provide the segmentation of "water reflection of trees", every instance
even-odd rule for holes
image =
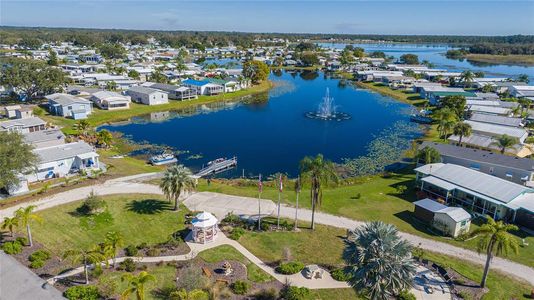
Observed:
[[[277,77],[281,77],[283,74],[282,70],[278,69],[276,69],[272,71],[272,74]]]
[[[308,81],[317,79],[319,77],[319,73],[314,71],[303,71],[300,73],[300,77],[304,80],[306,80]]]

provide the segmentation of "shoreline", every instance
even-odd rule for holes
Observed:
[[[97,127],[101,125],[106,125],[119,122],[128,121],[130,118],[145,115],[156,112],[167,111],[178,111],[189,108],[212,103],[234,100],[267,92],[274,87],[274,82],[267,80],[259,84],[244,90],[212,96],[201,96],[197,99],[184,101],[170,100],[168,104],[150,106],[131,102],[130,109],[113,111],[94,109],[92,114],[85,120],[93,127]],[[72,128],[76,121],[72,119],[48,115],[42,117],[48,122],[58,125],[65,134],[74,134],[76,131]]]
[[[534,66],[534,55],[502,55],[480,54],[466,54],[464,58],[468,61],[476,63],[495,65],[517,66],[526,67],[530,67]]]

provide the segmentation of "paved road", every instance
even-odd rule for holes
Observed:
[[[0,299],[5,300],[34,300],[45,299],[49,300],[64,299],[61,292],[39,277],[25,266],[20,263],[14,258],[0,251]]]
[[[111,180],[102,184],[76,189],[57,194],[31,202],[40,210],[83,199],[92,191],[99,195],[122,194],[127,193],[162,194],[158,186],[137,182],[151,174],[140,174]],[[210,211],[220,218],[231,212],[238,214],[257,216],[258,212],[258,199],[205,192],[192,194],[183,202],[189,209]],[[411,234],[400,232],[401,236],[405,238],[415,245],[421,244],[421,248],[456,257],[483,265],[486,257],[475,252],[441,242],[424,238]],[[493,259],[492,268],[502,271],[524,280],[534,285],[534,269],[499,257]],[[315,216],[317,223],[346,229],[353,229],[363,224],[363,222],[319,212]],[[261,214],[269,214],[275,215],[275,204],[269,200],[261,200]],[[0,220],[7,216],[12,216],[15,210],[29,204],[21,204],[0,211]],[[284,205],[281,209],[281,217],[294,219],[295,209]],[[307,221],[311,220],[311,211],[306,209],[299,209],[298,219]]]

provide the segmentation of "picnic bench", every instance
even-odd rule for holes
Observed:
[[[215,280],[217,281],[215,282],[219,283],[223,283],[227,285],[231,284],[230,283],[230,281],[226,279],[220,278],[219,278]]]
[[[209,278],[211,278],[212,274],[212,273],[208,268],[204,267],[202,267],[202,270],[204,274],[205,275]]]

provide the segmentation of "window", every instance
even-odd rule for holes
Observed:
[[[461,222],[461,227],[464,227],[466,225],[467,221],[465,221],[465,220]]]
[[[68,110],[72,110],[72,106],[68,106],[68,108],[67,106]]]
[[[510,180],[513,179],[513,173],[511,172],[507,172],[506,174],[506,178]]]

